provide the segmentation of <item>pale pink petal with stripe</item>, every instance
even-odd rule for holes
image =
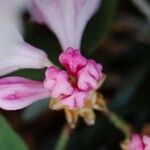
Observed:
[[[17,110],[26,107],[35,102],[39,100],[44,99],[50,97],[50,93],[44,88],[43,82],[37,81],[32,80],[20,77],[8,77],[0,79],[0,108],[7,110]]]

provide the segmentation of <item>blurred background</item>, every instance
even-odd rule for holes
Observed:
[[[82,53],[86,56],[93,59],[102,64],[104,68],[104,72],[107,76],[106,80],[103,85],[99,90],[105,97],[109,109],[115,113],[120,118],[122,122],[128,125],[133,133],[138,133],[142,135],[146,134],[150,134],[150,84],[149,80],[150,74],[150,1],[144,0],[140,3],[141,0],[103,0],[102,6],[94,17],[90,21],[84,33],[82,44]],[[96,112],[97,117],[95,125],[89,127],[84,123],[82,119],[78,121],[77,127],[73,130],[67,129],[63,130],[66,123],[65,117],[63,111],[53,111],[48,108],[49,100],[42,100],[25,109],[17,111],[8,111],[0,110],[0,114],[4,117],[0,117],[0,150],[15,150],[11,147],[3,148],[3,144],[9,145],[3,139],[2,135],[7,139],[14,139],[15,144],[20,140],[15,140],[18,135],[24,140],[28,148],[26,149],[35,150],[104,150],[121,150],[120,143],[124,140],[125,135],[117,124],[120,120],[113,121],[106,115],[100,112]],[[25,30],[25,39],[33,45],[44,50],[48,53],[49,57],[55,64],[59,65],[58,61],[58,57],[61,51],[57,40],[53,33],[49,32],[46,26],[42,26],[30,21],[30,17],[28,13],[25,12],[23,17]],[[44,70],[29,70],[20,70],[11,74],[12,75],[20,75],[22,76],[40,80],[44,78]],[[15,131],[9,131],[10,126]],[[16,150],[22,150],[16,147]]]

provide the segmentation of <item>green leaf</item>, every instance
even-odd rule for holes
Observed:
[[[83,36],[82,46],[82,50],[89,52],[87,53],[89,54],[93,52],[96,50],[102,41],[106,36],[111,26],[114,19],[115,14],[117,6],[117,0],[103,0],[102,5],[99,10],[96,14],[90,21],[87,26],[87,27]]]
[[[22,116],[23,120],[27,122],[33,121],[42,115],[48,108],[49,99],[44,99],[42,100],[37,102],[28,107],[23,111]]]
[[[15,132],[10,126],[8,122],[0,115],[0,149],[3,150],[25,150],[29,149],[27,147],[18,134],[16,133]]]
[[[9,76],[19,76],[32,79],[35,80],[43,80],[45,76],[44,75],[44,69],[36,69],[38,70],[34,69],[21,69],[19,70],[18,70],[14,72],[9,74]]]

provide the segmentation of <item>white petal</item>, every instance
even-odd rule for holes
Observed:
[[[23,0],[21,0],[19,4],[19,0],[9,0],[11,1],[5,0],[6,1],[2,0],[0,2],[0,76],[22,68],[43,68],[43,67],[51,65],[51,64],[48,60],[47,56],[44,51],[42,51],[24,42],[20,32],[21,26],[21,9],[23,9],[23,6],[21,2]]]
[[[26,43],[22,42],[23,43],[14,44],[13,46],[9,46],[9,48],[7,49],[3,49],[2,54],[0,54],[0,76],[11,72],[19,69],[28,68],[34,68],[38,69],[43,68],[43,67],[52,65],[47,58],[47,55],[42,51]]]
[[[64,50],[69,47],[80,48],[81,38],[86,25],[89,20],[98,8],[100,4],[101,0],[41,0],[33,0],[32,8],[31,12],[33,16],[33,18],[39,22],[47,24],[48,27],[55,33],[58,38],[60,42],[62,47]]]

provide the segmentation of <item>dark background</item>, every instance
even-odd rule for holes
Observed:
[[[103,94],[106,100],[108,107],[126,122],[130,127],[132,132],[135,132],[141,134],[150,134],[150,92],[150,84],[149,80],[150,74],[150,23],[143,13],[129,0],[104,0],[101,8],[97,14],[92,19],[89,23],[84,34],[82,44],[82,53],[88,57],[92,58],[103,65],[105,74],[107,75],[107,79],[99,91]],[[15,111],[8,111],[0,110],[0,113],[3,114],[17,133],[19,133],[31,150],[53,150],[56,146],[58,139],[63,127],[66,123],[65,117],[63,111],[56,112],[48,109],[48,99],[37,103],[23,110]],[[96,125],[89,127],[84,123],[82,119],[78,122],[77,127],[71,132],[65,150],[120,150],[120,144],[124,139],[124,134],[120,129],[116,128],[114,123],[104,114],[100,112],[96,112],[97,116]],[[44,26],[38,25],[29,21],[29,16],[26,12],[24,17],[25,31],[25,39],[30,43],[42,49],[46,50],[49,55],[49,57],[54,63],[59,64],[57,59],[60,52],[60,48],[55,36]],[[18,75],[41,80],[44,76],[44,70],[21,70],[11,74]]]

